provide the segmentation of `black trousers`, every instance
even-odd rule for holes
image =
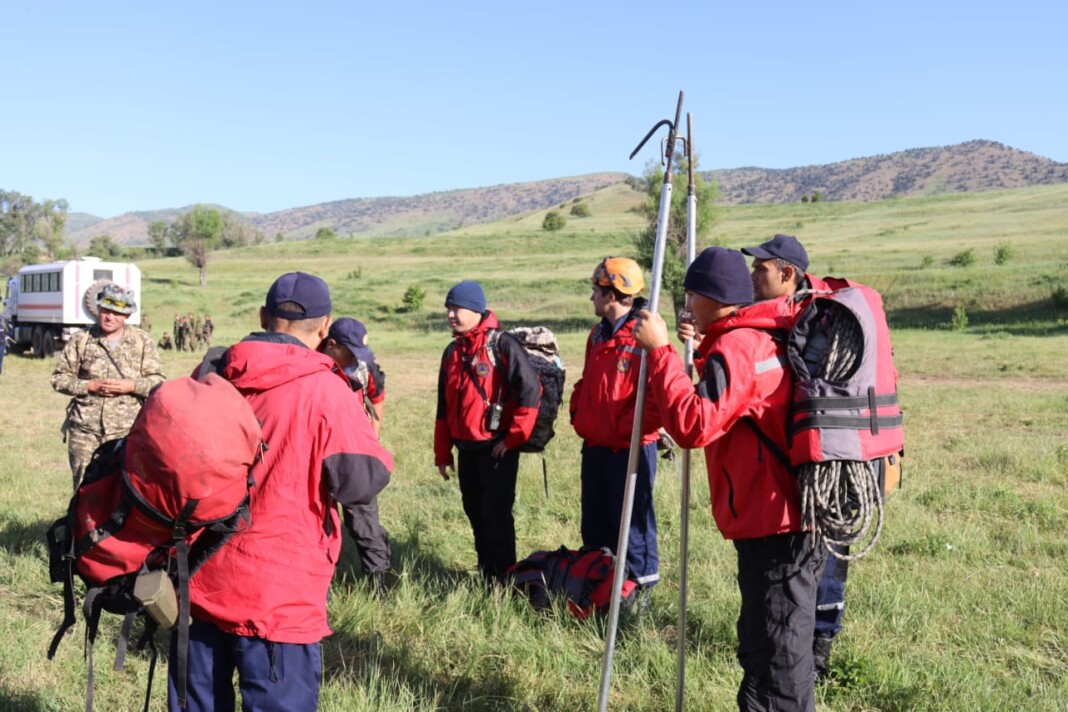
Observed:
[[[492,447],[487,447],[459,450],[457,470],[462,498],[463,508],[472,528],[479,569],[488,577],[499,578],[516,562],[516,539],[513,511],[519,460],[519,451],[508,451],[500,460],[491,455]]]
[[[738,562],[738,580],[741,597],[741,609],[737,625],[738,639],[738,660],[744,672],[737,698],[739,709],[745,712],[811,712],[815,711],[812,643],[814,634],[817,584],[823,563],[822,548],[814,549],[811,535],[807,533],[789,533],[755,539],[735,540]]]
[[[363,572],[369,574],[385,572],[390,568],[391,558],[391,547],[387,535],[380,522],[377,495],[368,504],[354,505],[342,508],[345,526],[354,539]]]

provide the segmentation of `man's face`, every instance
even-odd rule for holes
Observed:
[[[697,331],[702,334],[706,332],[709,325],[718,319],[719,315],[718,311],[721,305],[716,301],[695,292],[686,291],[686,307],[692,316]]]
[[[123,330],[125,323],[127,319],[127,315],[112,311],[105,308],[100,308],[98,322],[102,332],[106,336],[111,336]]]
[[[482,314],[466,308],[450,305],[446,307],[447,320],[454,334],[462,334],[467,332],[479,324],[482,318]]]
[[[320,348],[323,353],[333,359],[342,371],[352,366],[356,360],[349,348],[332,338],[325,339]]]
[[[597,317],[604,317],[606,308],[613,300],[613,296],[610,291],[606,296],[598,285],[593,285],[590,299],[594,307],[594,312]]]
[[[754,259],[751,275],[755,299],[761,301],[791,294],[796,290],[792,277],[779,267],[774,259],[758,259]]]

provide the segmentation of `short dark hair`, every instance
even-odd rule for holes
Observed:
[[[314,317],[302,319],[287,319],[283,317],[268,315],[268,331],[274,332],[283,331],[302,333],[311,333],[317,330],[321,325],[326,316]],[[285,311],[300,311],[304,307],[294,302],[285,301],[278,304],[278,309]]]
[[[798,265],[782,258],[776,257],[773,259],[780,271],[784,270],[786,266],[792,267],[794,271],[794,287],[800,287],[805,277],[805,270],[800,268]]]
[[[633,305],[634,295],[628,295],[623,293],[611,286],[604,286],[596,284],[593,286],[600,290],[602,296],[607,296],[612,293],[615,297],[615,300],[627,306]]]

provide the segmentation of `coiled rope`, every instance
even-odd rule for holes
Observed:
[[[803,464],[798,470],[802,517],[807,522],[817,541],[821,542],[830,554],[841,560],[856,560],[867,554],[877,542],[883,526],[883,498],[877,469],[872,462],[843,460]],[[814,377],[831,382],[843,381],[854,371],[863,353],[864,334],[859,322],[846,309],[830,309],[821,318],[830,321],[819,330],[829,336],[821,355],[809,353],[810,349],[806,348],[805,357],[811,369],[815,365]],[[851,547],[866,539],[867,543],[857,553],[846,553],[846,547]],[[818,349],[822,344],[812,343],[813,349]]]

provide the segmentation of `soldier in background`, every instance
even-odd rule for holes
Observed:
[[[172,339],[169,333],[165,332],[160,340],[157,345],[160,350],[173,350],[173,344]]]
[[[152,332],[152,324],[150,319],[147,314],[142,313],[140,327],[143,331],[148,332]]]
[[[190,352],[195,352],[199,345],[199,340],[197,331],[195,329],[196,318],[194,313],[190,312],[185,320],[186,345]]]
[[[185,318],[180,315],[175,315],[173,334],[174,332],[175,349],[180,352],[185,349],[185,331],[183,323]]]
[[[210,315],[205,315],[202,330],[202,334],[201,339],[204,343],[206,349],[211,347],[211,342],[214,329],[214,325],[211,319]]]
[[[97,298],[98,313],[96,325],[73,336],[59,357],[50,384],[59,393],[72,396],[61,431],[68,445],[73,487],[77,490],[94,451],[104,442],[124,437],[128,432],[150,390],[165,379],[157,350],[151,339],[144,331],[126,324],[126,320],[137,308],[132,291],[113,283],[105,286]]]

